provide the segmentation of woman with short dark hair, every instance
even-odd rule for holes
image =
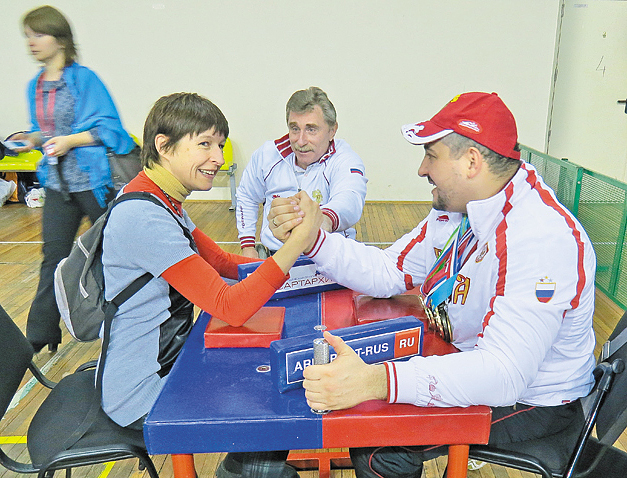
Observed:
[[[153,194],[162,204],[140,199],[122,201],[113,208],[104,232],[102,261],[105,281],[105,300],[111,300],[136,279],[148,272],[154,277],[121,306],[114,317],[104,366],[102,405],[105,412],[122,427],[142,428],[145,416],[153,405],[192,326],[194,305],[233,326],[240,326],[262,307],[288,277],[288,271],[302,252],[314,242],[317,228],[296,228],[281,248],[241,282],[229,286],[222,277],[237,279],[237,265],[256,260],[226,252],[194,225],[182,207],[182,203],[193,190],[211,190],[215,175],[224,163],[222,150],[229,133],[227,121],[219,108],[207,99],[194,93],[176,93],[159,99],[152,108],[145,123],[142,152],[143,171],[123,188],[121,193],[141,191]],[[300,216],[285,227],[313,221],[314,215]]]

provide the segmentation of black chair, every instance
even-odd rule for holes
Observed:
[[[27,436],[27,448],[31,463],[18,462],[8,456],[0,448],[0,464],[17,473],[38,473],[39,478],[51,477],[55,470],[66,469],[66,477],[70,478],[72,468],[138,457],[141,468],[145,467],[152,478],[158,478],[158,473],[146,450],[142,431],[128,429],[119,426],[109,418],[99,406],[100,400],[95,397],[95,374],[92,363],[65,377],[57,384],[46,379],[32,362],[33,350],[29,342],[0,305],[0,419],[4,416],[27,370],[30,369],[35,377],[51,390],[36,412],[29,426]],[[99,410],[93,415],[93,421],[83,434],[76,435],[94,402]]]
[[[612,446],[627,426],[627,373],[622,373],[627,362],[627,344],[619,345],[623,341],[619,336],[627,327],[627,311],[620,320],[610,337],[606,346],[612,343],[612,351],[608,354],[602,354],[595,370],[596,385],[590,394],[581,401],[586,414],[584,429],[566,430],[558,435],[536,440],[508,445],[509,449],[488,445],[474,445],[470,447],[469,458],[539,474],[544,478],[610,478],[627,476],[627,453]],[[591,433],[596,424],[596,439]]]

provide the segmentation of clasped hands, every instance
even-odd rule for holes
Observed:
[[[280,197],[273,199],[267,218],[270,229],[275,237],[282,242],[286,242],[293,233],[299,229],[310,229],[307,235],[313,235],[314,229],[316,233],[322,224],[323,216],[318,204],[311,199],[306,192],[301,191],[293,196],[285,198]],[[309,248],[314,247],[311,243]]]
[[[303,385],[307,402],[312,409],[327,410],[337,410],[349,408],[368,400],[376,399],[385,400],[387,396],[387,373],[383,364],[368,365],[340,338],[325,331],[324,336],[338,355],[331,363],[323,365],[312,365],[305,368]],[[275,237],[284,243],[294,234],[298,234],[301,227],[306,230],[305,237],[312,237],[312,228],[319,229],[323,223],[323,215],[318,205],[302,190],[294,196],[287,198],[275,198],[272,202],[268,217],[269,226]],[[310,250],[315,245],[315,239],[304,251]]]

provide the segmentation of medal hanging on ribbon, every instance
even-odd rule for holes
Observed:
[[[443,339],[450,342],[452,338],[452,330],[447,311],[446,302],[451,296],[458,273],[468,258],[478,247],[469,224],[468,217],[464,215],[460,224],[449,238],[435,262],[421,287],[421,302],[429,320],[429,324],[436,330]],[[473,248],[468,246],[474,242]]]

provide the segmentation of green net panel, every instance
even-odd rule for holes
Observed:
[[[613,291],[617,274],[614,268],[619,256],[624,238],[624,212],[626,195],[625,188],[617,187],[605,181],[603,177],[598,177],[586,171],[583,175],[578,218],[586,230],[594,245],[597,256],[597,285],[607,291]]]
[[[522,159],[534,165],[549,186],[555,191],[558,198],[581,222],[593,243],[597,257],[597,266],[596,285],[622,307],[627,303],[627,270],[623,271],[622,265],[627,258],[627,250],[624,246],[627,221],[626,205],[627,201],[627,184],[589,170],[568,161],[555,158],[527,147],[521,146]]]
[[[560,202],[576,214],[576,207],[578,199],[579,186],[581,179],[581,174],[582,168],[565,160],[560,160],[534,150],[528,149],[524,149],[523,159],[534,165],[544,180],[555,192]]]

